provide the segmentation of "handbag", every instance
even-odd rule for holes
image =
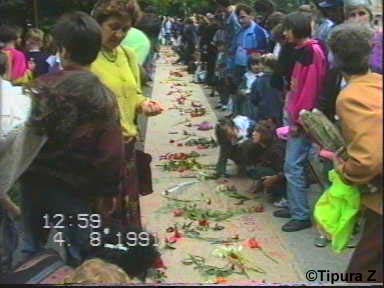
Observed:
[[[152,176],[151,166],[150,165],[152,161],[152,157],[151,155],[140,150],[136,150],[136,160],[135,158],[139,190],[140,191],[140,195],[145,196],[150,194],[153,193]]]

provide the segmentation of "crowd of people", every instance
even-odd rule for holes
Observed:
[[[128,281],[126,275],[144,280],[149,269],[161,265],[161,256],[154,245],[138,246],[128,250],[120,246],[116,233],[102,234],[97,245],[90,245],[89,236],[103,229],[101,225],[68,225],[69,216],[88,215],[90,224],[92,215],[101,215],[102,223],[118,231],[143,233],[139,197],[153,193],[150,170],[151,156],[136,148],[139,135],[137,115],[156,116],[164,112],[162,104],[145,96],[142,89],[151,74],[159,45],[170,45],[180,58],[174,63],[186,65],[196,81],[211,89],[210,97],[218,97],[216,109],[227,113],[216,126],[216,135],[220,148],[216,177],[227,177],[227,160],[232,159],[244,175],[255,180],[254,192],[266,189],[279,209],[273,216],[290,219],[281,229],[288,233],[312,227],[312,213],[308,199],[311,181],[310,157],[321,158],[324,163],[324,175],[334,168],[349,185],[376,187],[379,192],[363,194],[364,230],[347,270],[369,276],[369,270],[377,270],[376,279],[382,283],[382,112],[382,27],[373,25],[374,19],[369,0],[319,1],[314,5],[305,5],[286,15],[268,1],[258,1],[255,7],[227,0],[214,0],[217,9],[205,15],[193,15],[183,18],[159,17],[150,6],[142,11],[135,0],[99,0],[90,13],[78,12],[63,15],[48,34],[35,27],[23,32],[15,26],[0,25],[0,109],[1,113],[0,132],[0,212],[2,219],[2,231],[7,231],[7,247],[1,247],[2,270],[11,270],[13,241],[21,232],[15,231],[12,219],[21,217],[23,234],[21,244],[24,262],[44,250],[51,228],[55,228],[70,245],[65,246],[68,265],[77,269],[71,281],[87,283],[86,277],[97,277],[99,267],[115,271],[108,274]],[[342,162],[336,154],[321,149],[306,133],[300,119],[300,111],[316,109],[320,110],[339,127],[347,144],[348,159]],[[8,194],[17,181],[21,196],[21,207],[15,204]],[[325,246],[328,239],[324,235],[317,240],[318,246]]]
[[[382,167],[382,27],[376,23],[370,1],[318,1],[312,5],[302,5],[294,12],[286,15],[268,1],[256,1],[255,8],[235,1],[217,0],[216,14],[196,15],[183,19],[164,18],[162,33],[164,43],[170,44],[180,57],[176,63],[187,65],[190,73],[195,73],[195,81],[206,85],[212,89],[210,96],[218,98],[216,109],[226,111],[227,115],[216,125],[216,135],[220,145],[220,153],[217,165],[217,176],[226,176],[226,163],[229,158],[236,163],[241,173],[256,180],[254,193],[265,189],[270,192],[275,206],[281,208],[273,213],[275,217],[291,219],[281,228],[286,232],[295,232],[312,226],[312,212],[308,198],[311,183],[319,181],[309,160],[315,158],[323,163],[325,180],[330,169],[337,168],[348,183],[361,185],[373,182],[377,187],[381,187]],[[321,110],[331,121],[340,126],[347,143],[350,160],[335,165],[335,156],[322,149],[305,132],[300,121],[300,111],[316,109]],[[367,208],[365,234],[371,233],[382,224],[382,194],[376,194],[376,201],[373,195],[364,195],[363,200]],[[381,243],[381,236],[372,234],[364,237],[365,243]],[[315,241],[315,246],[324,247],[330,240],[321,234]],[[370,253],[373,263],[378,266],[383,253]],[[360,256],[364,245],[362,239],[355,254]],[[370,89],[360,93],[367,97],[358,97],[355,89]],[[358,259],[351,260],[352,269],[356,269]],[[370,120],[366,119],[366,113],[372,113]],[[373,209],[372,203],[379,205]]]

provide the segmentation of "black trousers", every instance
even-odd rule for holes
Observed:
[[[347,273],[361,273],[363,277],[362,281],[359,283],[383,282],[383,232],[383,216],[369,209],[368,208],[365,212],[366,221],[361,239],[353,254],[347,269]],[[369,276],[373,274],[371,278]]]

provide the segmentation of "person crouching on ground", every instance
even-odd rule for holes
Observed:
[[[246,167],[253,161],[250,161],[250,154],[257,154],[257,152],[251,153],[251,149],[255,148],[250,140],[255,122],[244,116],[238,116],[230,120],[226,118],[220,120],[215,129],[216,136],[220,151],[219,152],[219,158],[216,167],[216,173],[218,177],[229,177],[226,171],[228,159],[233,161],[237,164],[240,174],[246,175]]]
[[[275,207],[282,208],[287,207],[288,204],[286,198],[286,182],[283,170],[284,163],[285,143],[275,135],[275,130],[277,126],[277,120],[269,119],[258,122],[252,136],[252,144],[259,146],[258,155],[252,155],[255,160],[254,167],[248,171],[248,175],[253,179],[256,180],[253,192],[256,193],[260,192],[261,190],[265,190],[274,204]]]

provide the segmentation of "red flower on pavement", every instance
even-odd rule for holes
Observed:
[[[205,227],[209,227],[209,221],[208,221],[205,219],[201,220],[198,221],[199,226]]]
[[[208,149],[208,147],[203,145],[199,145],[198,144],[197,149],[202,150]]]
[[[182,238],[182,234],[179,232],[177,228],[176,228],[174,232],[174,237],[180,239],[178,238]]]
[[[160,255],[155,261],[153,268],[158,269],[162,269],[160,268],[167,269],[167,267],[164,263]]]
[[[265,252],[259,242],[254,238],[250,238],[246,243],[247,246],[252,249],[259,249],[264,255],[265,256],[271,260],[276,263],[278,263],[278,261],[269,255],[269,254]]]
[[[222,277],[218,277],[217,279],[216,277],[215,284],[224,284],[229,282],[226,278]]]
[[[246,244],[249,248],[253,249],[258,248],[256,249],[260,249],[262,248],[259,242],[254,238],[250,238],[250,240],[249,238]]]
[[[175,218],[176,217],[181,217],[185,212],[185,211],[181,209],[177,209],[173,212]]]
[[[175,243],[180,240],[183,236],[178,230],[179,229],[175,229],[174,234],[174,235],[168,238],[167,239],[168,242],[172,244],[173,243]]]

